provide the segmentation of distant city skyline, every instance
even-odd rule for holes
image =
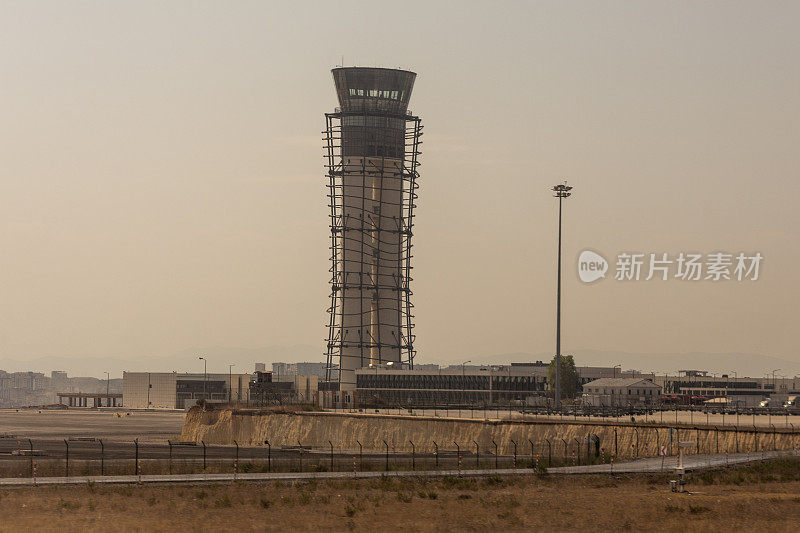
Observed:
[[[220,4],[178,1],[167,3],[3,3],[0,7],[0,98],[4,102],[0,136],[0,360],[31,364],[44,358],[88,359],[96,377],[117,363],[169,360],[194,347],[235,347],[256,352],[265,346],[307,346],[324,361],[329,286],[328,213],[323,162],[322,115],[336,106],[329,69],[341,64],[408,68],[417,73],[412,110],[426,119],[414,244],[414,301],[417,362],[466,360],[478,354],[554,354],[556,207],[549,188],[565,179],[576,188],[564,212],[563,354],[597,351],[636,354],[760,354],[793,363],[765,369],[800,366],[795,334],[800,238],[798,125],[800,121],[800,4],[772,2],[618,2],[456,3],[410,1],[402,7],[344,2],[303,9],[292,3],[241,2]],[[622,252],[760,253],[764,257],[757,282],[578,280],[577,257],[587,248],[612,259]]]
[[[269,370],[274,362],[289,363],[305,362],[324,364],[325,359],[316,352],[316,347],[309,345],[269,346],[254,349],[246,349],[231,347],[215,347],[187,349],[164,357],[108,358],[46,357],[27,360],[16,360],[12,358],[0,358],[0,370],[45,372],[48,376],[52,370],[64,370],[71,376],[91,376],[104,379],[106,370],[113,376],[121,377],[123,371],[178,372],[202,372],[204,366],[197,359],[199,353],[207,357],[209,372],[226,372],[229,364],[234,364],[234,372],[254,372],[256,363],[264,363]],[[575,356],[576,366],[597,366],[610,367],[619,364],[623,369],[658,374],[676,374],[681,370],[690,369],[705,370],[710,373],[757,377],[762,377],[777,369],[776,375],[790,377],[800,376],[800,364],[790,361],[761,354],[724,353],[644,353],[610,352],[595,350],[579,350],[566,353]],[[480,354],[476,353],[448,359],[434,358],[417,359],[417,365],[439,364],[444,366],[459,365],[467,360],[476,365],[500,365],[538,361],[549,362],[553,356],[547,353],[516,352],[512,353]]]

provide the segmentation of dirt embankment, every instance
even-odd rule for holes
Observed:
[[[719,430],[712,428],[680,428],[672,433],[671,445],[669,427],[651,424],[559,423],[540,421],[499,421],[388,415],[350,414],[322,412],[258,411],[227,409],[204,411],[196,407],[187,414],[181,436],[182,440],[220,444],[261,445],[268,439],[273,446],[294,446],[301,442],[303,446],[327,448],[330,440],[337,450],[358,449],[359,440],[364,450],[384,450],[384,441],[398,449],[406,449],[412,440],[419,451],[433,449],[433,442],[446,449],[454,448],[456,442],[464,449],[474,449],[474,442],[478,443],[482,450],[493,450],[495,441],[501,454],[511,454],[515,440],[520,455],[528,453],[532,442],[537,453],[546,453],[547,441],[551,443],[553,455],[563,456],[566,445],[567,455],[571,455],[579,443],[584,454],[587,435],[597,435],[606,454],[616,451],[620,458],[658,455],[660,446],[667,444],[671,455],[678,441],[699,443],[700,452],[730,452],[767,449],[792,449],[800,445],[800,434],[796,433]],[[687,453],[697,452],[694,446]]]

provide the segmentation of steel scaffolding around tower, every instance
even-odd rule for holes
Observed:
[[[355,369],[377,365],[413,366],[414,346],[411,277],[412,240],[422,127],[420,119],[406,110],[416,74],[400,70],[352,67],[333,69],[341,108],[326,115],[325,146],[329,194],[331,241],[331,298],[327,345],[327,382],[331,381],[331,371],[338,364],[338,385],[330,389],[353,392],[356,388]]]

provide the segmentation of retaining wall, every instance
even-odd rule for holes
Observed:
[[[481,420],[392,415],[247,410],[227,409],[204,411],[196,407],[187,414],[181,436],[182,440],[220,444],[261,445],[268,439],[274,447],[302,445],[327,449],[331,440],[337,450],[355,450],[360,442],[364,450],[381,451],[385,449],[384,440],[399,451],[410,448],[409,441],[413,441],[418,451],[432,451],[435,440],[441,449],[454,449],[456,441],[463,450],[474,450],[474,442],[478,443],[483,451],[493,451],[495,440],[500,454],[511,454],[516,440],[519,455],[529,454],[532,441],[536,454],[547,454],[547,439],[554,457],[571,456],[579,443],[585,456],[587,435],[597,435],[606,455],[616,452],[618,457],[627,458],[659,455],[661,445],[667,445],[669,455],[674,455],[679,441],[696,443],[685,453],[738,452],[797,448],[800,444],[800,434],[781,429],[725,428],[676,426],[632,423]]]

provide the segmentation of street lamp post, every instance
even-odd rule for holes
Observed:
[[[230,404],[232,400],[232,368],[236,365],[232,364],[229,364],[229,381],[228,394],[229,398],[228,399],[228,403]]]
[[[204,373],[203,390],[203,394],[204,400],[207,400],[207,359],[201,356],[200,355],[199,360],[204,360]]]
[[[561,265],[562,235],[562,207],[563,199],[570,196],[572,187],[565,184],[555,185],[552,189],[554,196],[558,198],[559,202],[558,239],[558,251],[557,284],[557,316],[556,339],[556,345],[555,400],[556,409],[561,410],[561,390],[560,377],[561,347]]]
[[[471,360],[467,360],[467,361],[462,362],[461,367],[462,365],[462,386],[463,396],[466,401],[466,389],[465,370],[465,366],[466,364],[471,362]]]

